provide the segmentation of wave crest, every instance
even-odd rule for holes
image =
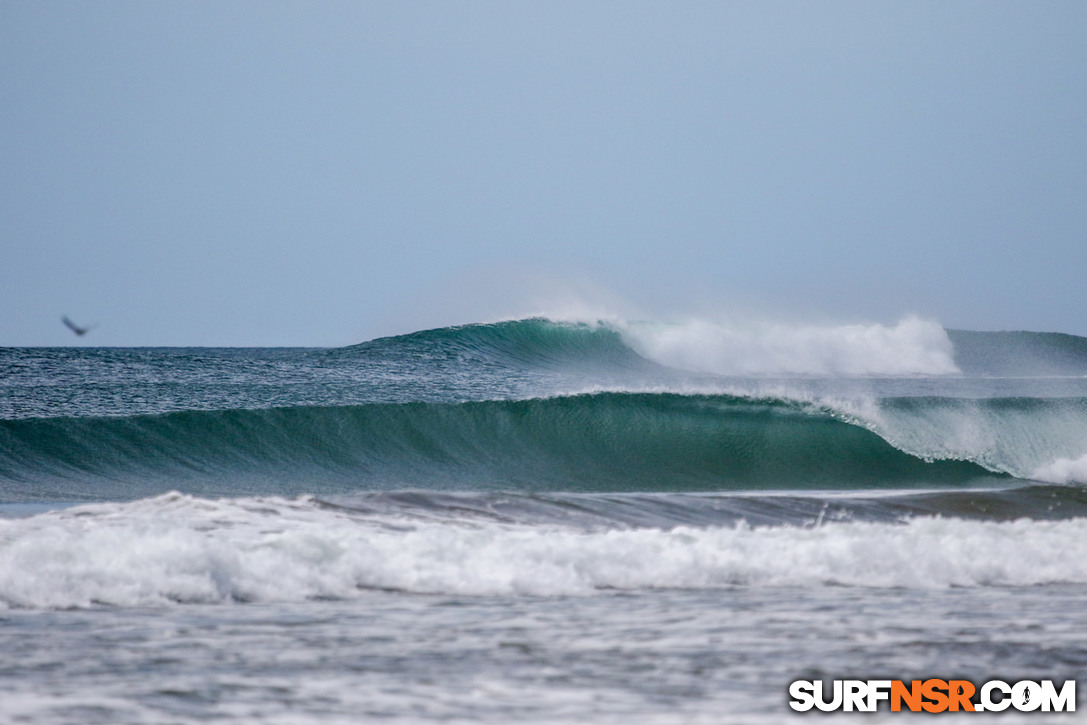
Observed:
[[[937,323],[908,316],[894,326],[879,325],[808,326],[777,324],[756,324],[734,325],[698,320],[673,325],[625,323],[621,326],[624,338],[632,348],[647,358],[668,366],[697,372],[729,376],[809,375],[820,376],[901,376],[955,374],[961,372],[954,361],[953,346],[944,329]]]

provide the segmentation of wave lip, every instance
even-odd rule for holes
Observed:
[[[651,363],[638,355],[625,343],[619,330],[604,322],[566,322],[537,317],[490,323],[476,323],[422,331],[391,337],[380,338],[334,351],[335,355],[397,362],[410,361],[424,361],[429,364],[455,363],[477,365],[498,364],[512,368],[549,370],[584,367],[635,370],[655,367]]]
[[[128,504],[99,504],[0,523],[0,606],[27,608],[166,605],[176,603],[294,601],[323,597],[352,598],[369,589],[464,595],[582,596],[617,590],[827,586],[921,588],[1087,584],[1087,519],[999,522],[920,517],[900,523],[832,522],[817,526],[726,526],[587,530],[555,525],[519,525],[455,520],[413,520],[402,517],[352,515],[311,500],[247,499],[213,501],[172,494]]]

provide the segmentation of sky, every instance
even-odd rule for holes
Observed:
[[[412,2],[51,2],[0,0],[0,345],[335,346],[437,326],[581,309],[659,320],[722,315],[891,324],[911,314],[959,329],[1030,329],[1087,335],[1087,2],[720,2]],[[94,330],[78,339],[59,322],[64,314]]]

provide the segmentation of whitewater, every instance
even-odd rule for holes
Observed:
[[[341,348],[0,348],[0,723],[309,722],[779,722],[791,718],[786,689],[796,679],[862,678],[1075,679],[1087,664],[1087,636],[1082,627],[1087,575],[1087,339],[1058,333],[960,331],[912,316],[895,324],[811,325],[695,319],[675,322],[530,318],[427,330]]]

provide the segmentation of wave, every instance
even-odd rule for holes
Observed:
[[[966,484],[994,473],[968,460],[937,460],[901,450],[867,428],[833,410],[810,403],[716,395],[683,395],[671,393],[597,393],[527,400],[278,408],[258,410],[191,411],[112,418],[53,418],[0,421],[0,488],[14,501],[98,497],[105,479],[113,496],[143,496],[165,485],[203,493],[301,493],[333,490],[418,488],[608,491],[728,490],[776,488],[842,489]]]
[[[936,323],[910,317],[893,326],[879,325],[808,326],[775,324],[728,324],[699,320],[671,323],[612,320],[568,322],[537,318],[443,328],[371,341],[343,349],[337,353],[397,360],[453,361],[504,365],[513,367],[550,370],[574,368],[648,372],[665,368],[720,376],[841,375],[941,375],[958,373],[947,333]]]
[[[948,336],[954,346],[956,363],[968,374],[998,376],[1057,376],[1080,377],[1087,376],[1087,338],[1062,333],[1021,331],[999,332],[984,332],[957,330],[948,330]]]
[[[1087,519],[992,521],[923,517],[896,522],[844,521],[817,525],[628,527],[595,529],[551,524],[513,524],[470,518],[440,520],[360,513],[307,498],[210,500],[170,494],[127,504],[96,504],[15,520],[0,520],[0,607],[56,608],[352,598],[372,589],[464,595],[586,596],[602,592],[671,588],[847,586],[908,588],[1007,587],[1087,583]]]
[[[577,366],[646,371],[661,367],[722,376],[932,376],[963,375],[1006,376],[1087,376],[1087,338],[1059,333],[945,330],[936,322],[908,316],[894,325],[873,324],[809,325],[760,322],[724,322],[696,319],[675,323],[618,320],[566,321],[537,318],[455,326],[378,339],[336,351],[336,355],[381,356],[386,358],[470,361],[521,367],[550,369]]]
[[[1082,463],[1069,459],[1087,449],[1087,398],[952,398],[924,396],[892,398],[855,404],[857,419],[898,448],[926,459],[970,460],[990,470],[1024,478],[1055,483],[1087,482],[1087,470]]]
[[[491,323],[479,323],[421,331],[399,336],[381,338],[333,351],[336,356],[353,356],[363,358],[384,358],[395,362],[406,360],[412,361],[503,364],[510,367],[551,368],[566,368],[570,366],[611,367],[643,369],[652,365],[626,344],[620,331],[604,323],[564,322],[540,317]]]

